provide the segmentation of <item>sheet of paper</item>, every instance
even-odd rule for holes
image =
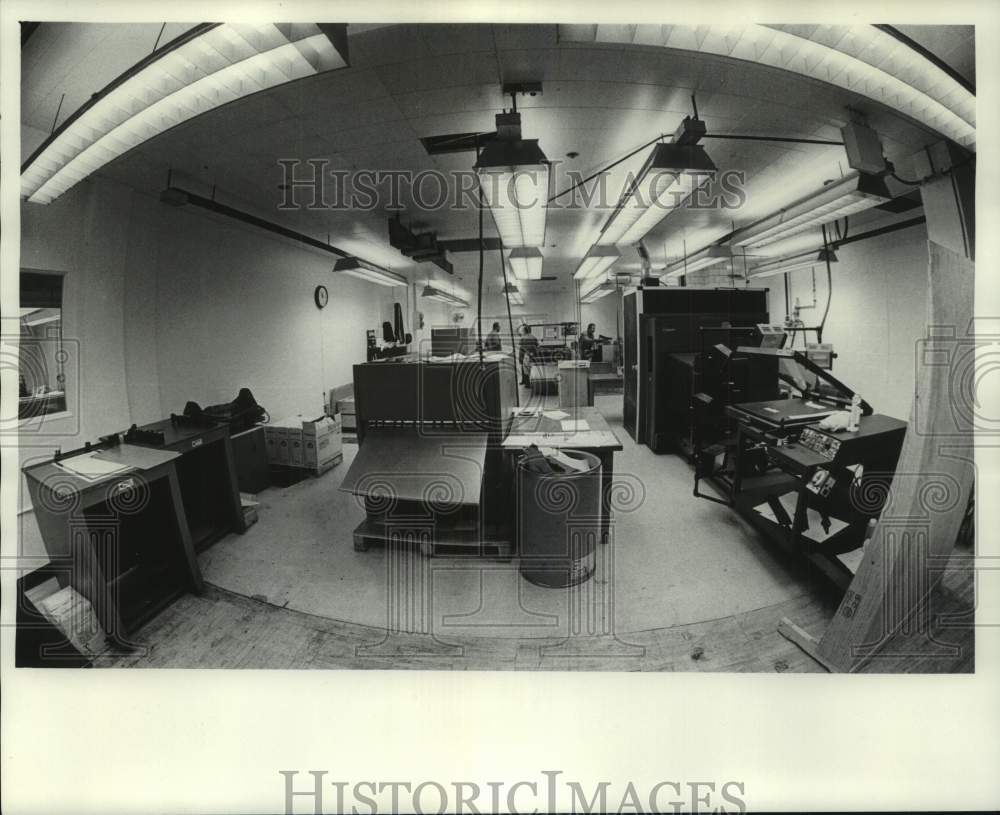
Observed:
[[[551,419],[556,421],[560,421],[568,418],[571,415],[561,410],[549,410],[543,411],[542,415],[546,418]]]
[[[807,511],[808,528],[803,531],[803,536],[817,543],[821,543],[839,532],[847,526],[847,523],[837,518],[831,516],[829,519],[830,526],[828,531],[824,530],[820,513],[810,507]]]
[[[573,433],[589,431],[590,427],[586,420],[577,420],[570,419],[561,421],[561,427],[564,432]]]
[[[126,471],[130,468],[126,465],[107,461],[96,458],[97,452],[90,452],[59,461],[57,466],[82,478],[92,481]]]
[[[534,407],[530,407],[512,408],[511,411],[512,415],[516,417],[537,417],[541,412],[541,407],[536,406]]]

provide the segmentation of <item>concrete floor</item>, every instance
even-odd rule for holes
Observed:
[[[598,549],[598,569],[593,579],[574,589],[545,589],[526,582],[517,572],[517,562],[449,557],[426,558],[412,550],[389,552],[376,545],[366,552],[354,552],[352,531],[365,515],[356,498],[338,490],[358,446],[345,443],[343,463],[326,475],[285,488],[271,488],[260,494],[259,522],[244,535],[230,535],[198,557],[205,580],[223,589],[288,609],[357,624],[443,637],[456,636],[524,638],[647,631],[718,619],[806,597],[815,591],[791,565],[764,548],[755,533],[727,507],[692,497],[691,468],[674,455],[657,455],[634,443],[621,426],[621,396],[599,396],[596,402],[625,447],[615,460],[616,477],[631,483],[645,498],[615,515],[613,543]]]

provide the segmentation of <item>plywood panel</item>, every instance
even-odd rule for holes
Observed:
[[[907,658],[960,659],[953,649],[930,636],[928,596],[952,550],[973,484],[972,429],[956,421],[954,406],[970,395],[957,392],[953,383],[967,361],[959,338],[968,328],[973,311],[974,264],[935,243],[929,243],[928,281],[930,293],[928,324],[945,340],[928,347],[918,371],[916,402],[889,498],[857,572],[817,651],[820,657],[840,670],[853,672],[865,660],[883,652],[893,641],[905,648]],[[893,639],[901,631],[925,636]]]

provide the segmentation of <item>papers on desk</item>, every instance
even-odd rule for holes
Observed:
[[[96,457],[102,451],[93,451],[62,460],[55,465],[87,481],[95,481],[132,469],[128,465],[121,463],[106,461]]]
[[[542,415],[546,418],[556,421],[560,421],[569,418],[570,414],[561,410],[549,410],[543,411]]]
[[[512,408],[511,411],[512,416],[517,417],[538,417],[541,413],[541,406],[535,406],[533,407],[528,407]]]
[[[561,427],[564,432],[571,433],[585,432],[590,430],[590,426],[586,420],[576,420],[570,419],[561,421]]]

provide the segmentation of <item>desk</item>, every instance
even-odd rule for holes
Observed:
[[[578,407],[570,411],[570,418],[579,421],[586,421],[590,430],[571,432],[551,431],[546,428],[546,420],[541,416],[520,416],[518,408],[511,408],[512,424],[509,434],[502,443],[502,448],[508,452],[509,473],[513,473],[518,452],[532,445],[562,449],[574,449],[594,453],[602,462],[602,515],[601,519],[602,543],[607,543],[611,519],[610,499],[613,480],[613,454],[623,449],[622,444],[599,411],[593,407]]]
[[[200,594],[203,583],[195,555],[175,466],[179,453],[124,444],[100,451],[100,459],[125,465],[128,470],[91,481],[75,474],[50,461],[27,467],[24,471],[37,523],[60,585],[70,585],[91,602],[97,619],[110,639],[119,641],[188,589]]]
[[[246,529],[239,493],[231,438],[227,424],[218,423],[197,423],[182,420],[166,419],[137,428],[140,433],[162,433],[162,443],[125,437],[129,443],[148,449],[177,452],[181,457],[175,463],[183,503],[195,549],[200,552],[232,530],[243,534]]]

